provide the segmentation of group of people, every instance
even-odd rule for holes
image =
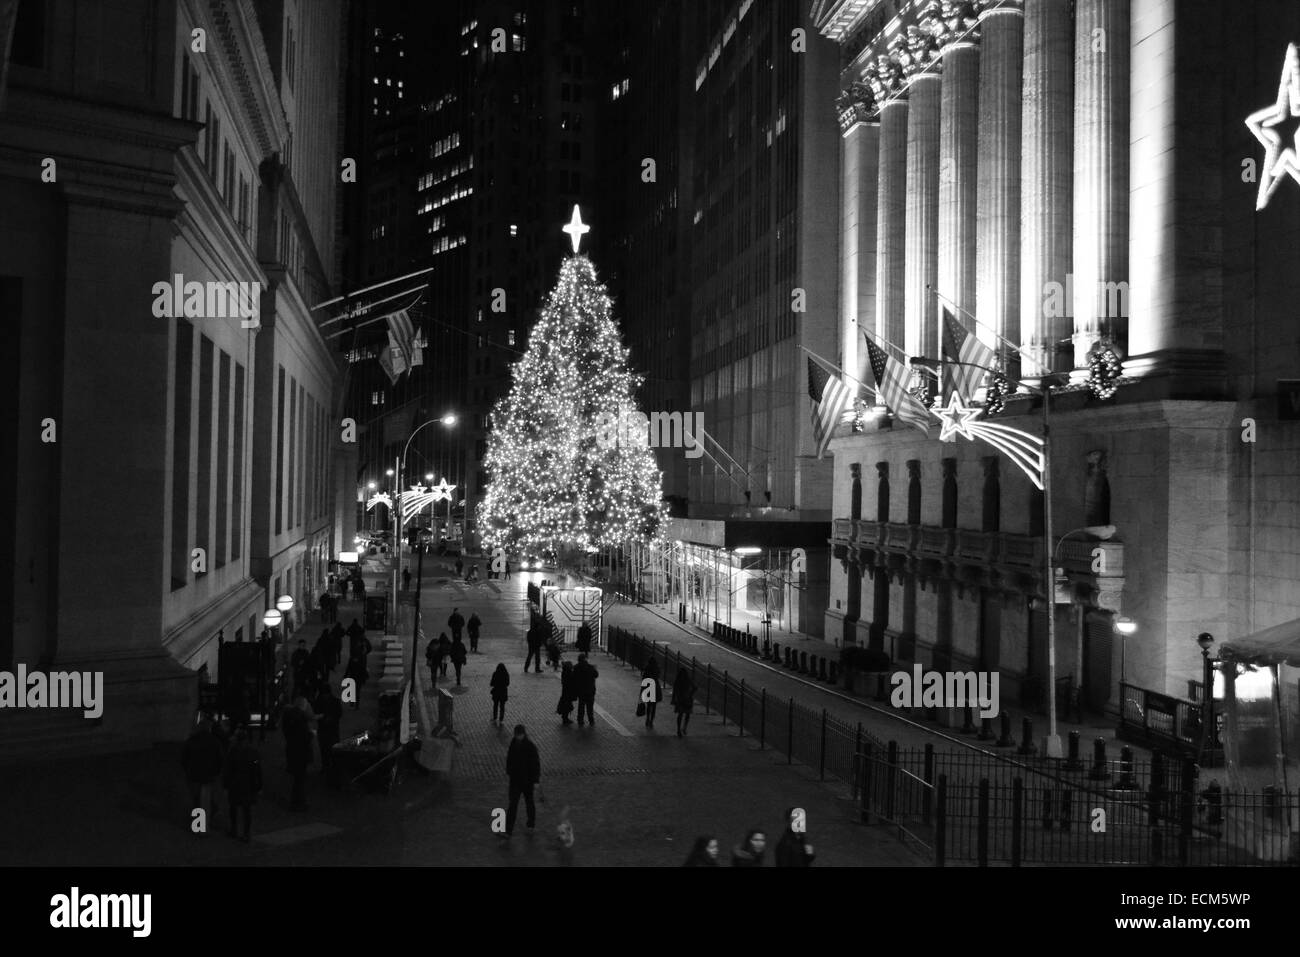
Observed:
[[[205,816],[214,822],[217,817],[217,806],[213,798],[213,789],[219,781],[227,793],[230,820],[228,833],[247,842],[251,839],[251,808],[262,788],[262,770],[258,750],[249,742],[246,724],[240,724],[229,734],[224,725],[205,713],[182,748],[181,762],[191,800],[191,811],[202,809]],[[206,824],[198,833],[207,834]]]
[[[663,683],[658,662],[652,655],[643,669],[636,712],[638,716],[644,716],[646,729],[653,730],[658,705],[663,699]],[[686,736],[693,709],[696,686],[689,670],[680,667],[672,686],[672,703],[676,716],[676,730],[678,738]]]
[[[331,629],[324,629],[312,649],[308,651],[305,640],[300,640],[290,659],[293,699],[301,696],[312,700],[321,688],[329,685],[334,670],[341,662],[344,636],[348,638],[349,654],[344,679],[353,679],[358,690],[368,679],[367,658],[373,648],[358,620],[354,618],[351,624],[346,630],[336,621]],[[359,708],[359,703],[354,703],[354,708]]]
[[[437,640],[429,642],[426,652],[426,660],[430,669],[431,683],[436,687],[439,676],[446,676],[449,662],[454,667],[456,687],[461,686],[463,669],[470,651],[477,653],[482,623],[476,612],[472,612],[468,623],[455,607],[447,622],[453,636],[449,639],[446,632],[442,632]],[[469,649],[464,645],[463,633],[469,636]]]
[[[806,867],[811,865],[816,855],[803,830],[798,830],[800,817],[795,808],[786,811],[787,824],[784,833],[777,843],[775,853],[775,867]],[[767,844],[767,836],[765,831],[756,828],[748,831],[743,842],[732,849],[731,867],[763,867]],[[694,846],[683,867],[704,867],[720,865],[720,849],[718,839],[711,835],[705,835],[696,839]]]

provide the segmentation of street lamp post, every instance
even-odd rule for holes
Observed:
[[[1214,718],[1213,711],[1213,661],[1210,657],[1210,649],[1214,642],[1212,634],[1202,631],[1195,640],[1201,650],[1203,660],[1202,725],[1200,746],[1197,759],[1203,761],[1208,752],[1211,738],[1211,730]]]
[[[393,513],[394,535],[394,554],[392,582],[391,588],[393,597],[393,622],[395,628],[398,614],[398,585],[401,569],[401,499],[404,487],[405,463],[410,444],[418,433],[429,425],[440,422],[445,426],[455,425],[456,416],[450,413],[441,417],[430,419],[422,423],[413,430],[407,441],[401,454],[396,461],[395,472],[395,491]]]
[[[1126,648],[1127,638],[1136,632],[1138,626],[1131,618],[1121,617],[1115,623],[1115,629],[1121,637],[1121,673],[1120,677],[1121,695],[1121,716],[1123,716],[1124,698],[1124,687],[1126,683],[1126,673],[1125,669],[1126,659]]]

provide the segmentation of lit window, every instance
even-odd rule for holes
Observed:
[[[510,329],[508,332],[508,344],[512,346],[516,344],[516,335],[514,329]]]

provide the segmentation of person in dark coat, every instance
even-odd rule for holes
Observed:
[[[453,641],[459,641],[461,637],[463,626],[464,628],[465,620],[456,607],[454,609],[447,622],[452,634]]]
[[[346,633],[342,627],[337,621],[336,615],[333,627],[330,631],[330,649],[332,656],[332,663],[333,667],[338,667],[342,662],[342,650]]]
[[[327,680],[322,686],[318,695],[313,704],[313,708],[317,716],[317,736],[320,753],[322,774],[328,775],[332,768],[334,759],[333,746],[340,740],[340,727],[342,715],[342,704],[334,694]]]
[[[684,863],[683,867],[715,867],[719,865],[719,845],[717,839],[709,834],[697,838],[690,854]]]
[[[593,637],[591,629],[585,621],[579,628],[576,635],[575,648],[580,655],[589,653]]]
[[[462,558],[458,556],[455,562],[455,567],[456,577],[459,578],[463,575],[464,564]]]
[[[355,683],[355,687],[358,693],[355,700],[352,704],[353,710],[358,710],[360,706],[360,698],[359,691],[369,678],[365,658],[357,654],[353,654],[349,659],[344,674],[344,680],[352,679]]]
[[[450,659],[454,667],[456,678],[456,686],[460,687],[461,683],[462,670],[467,658],[467,649],[458,634],[451,644],[449,653]]]
[[[499,663],[490,680],[491,698],[493,705],[493,721],[504,721],[505,704],[508,699],[508,689],[510,681],[508,671],[503,663]]]
[[[294,691],[295,695],[304,687],[307,677],[307,671],[310,659],[310,654],[307,648],[305,640],[299,639],[297,648],[290,657],[290,664]]]
[[[349,640],[350,646],[354,646],[358,640],[365,637],[365,630],[355,617],[352,622],[345,631],[345,634]]]
[[[202,808],[207,816],[215,817],[215,808],[212,798],[212,785],[221,776],[224,760],[223,749],[220,740],[214,732],[212,722],[204,717],[186,741],[182,751],[181,761],[191,798],[191,809]]]
[[[542,670],[541,656],[545,640],[545,626],[540,622],[535,622],[526,634],[527,652],[524,672],[528,673],[530,663],[536,662],[536,670],[539,674]]]
[[[775,867],[809,867],[815,858],[814,848],[806,841],[806,832],[795,830],[797,808],[788,808],[786,814],[787,826],[776,847],[775,854]]]
[[[572,662],[563,662],[561,673],[561,692],[556,711],[562,718],[562,724],[567,725],[572,724],[571,716],[577,696],[574,682]]]
[[[663,695],[662,682],[660,678],[660,671],[657,659],[651,657],[643,670],[640,688],[640,700],[646,705],[645,718],[645,724],[647,728],[653,730],[657,705],[662,699]]]
[[[446,676],[450,658],[451,644],[445,632],[440,634],[438,641],[438,659],[440,672],[442,676]]]
[[[692,712],[696,686],[689,670],[683,668],[678,671],[672,689],[672,702],[677,720],[677,736],[685,737]]]
[[[470,652],[477,653],[481,626],[481,621],[475,611],[467,622],[467,631],[469,639],[469,648]]]
[[[292,705],[286,708],[282,716],[282,727],[286,744],[286,762],[293,781],[290,803],[290,810],[303,811],[307,810],[305,794],[305,777],[307,769],[311,762],[311,742],[312,736],[310,708],[305,698],[298,697]]]
[[[761,867],[766,845],[766,834],[760,829],[753,829],[747,833],[744,843],[733,848],[731,863],[733,867]]]
[[[597,669],[588,663],[586,654],[580,654],[574,670],[574,688],[578,702],[578,724],[580,728],[583,724],[584,714],[594,729],[594,700],[596,689]]]
[[[321,615],[321,622],[325,623],[329,621],[330,605],[331,600],[328,591],[323,591],[319,597],[318,604]]]
[[[226,758],[222,778],[230,806],[230,835],[249,843],[251,833],[251,808],[263,786],[259,752],[249,741],[247,728],[242,724],[235,728],[232,746]],[[242,835],[238,825],[242,817]]]
[[[405,590],[409,590],[412,575],[408,567],[407,569],[403,569],[402,573],[403,589]]]
[[[559,670],[561,662],[561,649],[559,640],[553,629],[545,643],[545,647],[547,655],[547,660],[553,671]]]
[[[364,661],[372,650],[372,644],[366,636],[364,629],[360,629],[356,632],[350,632],[350,657],[360,657]]]
[[[441,655],[439,649],[439,642],[436,640],[430,640],[426,650],[426,661],[430,670],[430,674],[431,686],[436,688]]]
[[[518,804],[521,794],[525,800],[527,815],[526,825],[530,831],[536,826],[536,811],[533,790],[540,780],[540,755],[534,743],[527,737],[524,725],[515,725],[514,734],[508,750],[506,762],[506,771],[509,781],[509,793],[506,823],[506,837],[511,837],[517,816]]]

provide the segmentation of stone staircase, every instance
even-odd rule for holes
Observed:
[[[88,720],[76,711],[41,709],[6,709],[0,712],[0,766],[140,749],[140,742],[112,732],[103,726],[102,720]]]

